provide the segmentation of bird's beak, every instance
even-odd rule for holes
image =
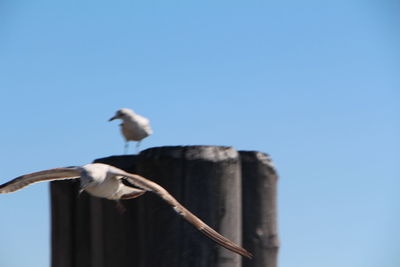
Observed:
[[[108,120],[108,121],[112,121],[118,118],[116,117],[118,116],[113,116],[113,117]]]

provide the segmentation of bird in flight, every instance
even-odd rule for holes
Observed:
[[[111,121],[117,119],[121,119],[122,123],[120,124],[121,132],[125,139],[125,154],[127,153],[128,147],[128,141],[137,141],[136,147],[138,148],[140,144],[141,140],[142,140],[153,133],[152,129],[151,129],[149,120],[143,116],[136,114],[132,109],[122,108],[124,109],[119,109],[113,117],[108,120]]]
[[[152,192],[156,194],[169,204],[175,211],[210,239],[229,250],[248,258],[252,257],[251,253],[220,234],[214,230],[179,203],[168,191],[161,186],[139,175],[126,172],[120,169],[106,164],[98,163],[93,163],[78,167],[72,167],[56,168],[24,175],[18,177],[6,183],[0,185],[0,194],[13,192],[21,189],[33,183],[44,181],[71,179],[75,179],[80,178],[80,185],[81,191],[86,191],[90,194],[97,197],[113,200],[128,199],[136,198],[147,192]]]

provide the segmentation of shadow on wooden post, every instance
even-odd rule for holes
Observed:
[[[213,243],[180,217],[164,202],[152,193],[147,193],[137,199],[121,201],[126,208],[126,213],[120,214],[114,201],[92,197],[85,193],[78,196],[79,185],[77,181],[51,182],[52,216],[52,267],[164,267],[242,267],[241,257]],[[133,173],[137,173],[158,183],[168,190],[179,201],[213,228],[239,245],[242,238],[242,175],[244,180],[249,177],[253,180],[259,176],[271,175],[262,173],[262,168],[258,168],[256,172],[252,172],[252,158],[245,156],[250,152],[240,152],[228,147],[202,146],[154,147],[132,156],[117,156],[100,159],[95,161],[109,164]],[[274,231],[276,238],[276,222],[270,215],[276,213],[274,195],[263,198],[256,191],[256,197],[252,197],[250,201],[243,200],[244,205],[243,212],[252,213],[254,201],[266,201],[270,204],[255,204],[256,214],[261,214],[264,209],[274,208],[267,217],[260,215],[253,218],[254,222],[245,223],[248,215],[244,216],[244,232],[252,237],[243,246],[250,251],[254,250],[255,257],[262,257],[262,250],[258,246],[258,239],[253,238],[252,226],[263,226],[268,236]],[[251,260],[243,259],[243,267],[259,266],[276,267],[273,265],[257,265],[257,258]],[[245,182],[245,198],[254,189],[254,184]],[[265,256],[276,258],[277,244],[275,254],[271,254],[269,248],[265,250]],[[274,226],[266,225],[275,222]]]

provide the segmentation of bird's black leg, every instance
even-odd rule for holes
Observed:
[[[124,154],[127,154],[128,152],[128,147],[129,145],[127,140],[125,143],[124,152]]]
[[[124,214],[127,210],[123,204],[120,200],[116,200],[116,206],[117,210],[120,214]]]
[[[77,196],[78,200],[79,198],[83,192],[84,190],[85,189],[80,189],[78,192]]]
[[[139,152],[139,148],[141,141],[138,141],[136,144],[136,154],[140,153]]]

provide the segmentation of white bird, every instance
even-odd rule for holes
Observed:
[[[141,140],[142,140],[153,133],[152,129],[151,129],[149,120],[142,116],[137,114],[131,109],[124,108],[117,111],[115,115],[108,120],[111,121],[117,119],[122,119],[122,123],[120,124],[121,132],[124,137],[126,142],[125,145],[125,153],[127,153],[128,145],[128,141],[136,141],[138,142],[136,146],[139,147]]]
[[[80,184],[81,190],[84,190],[94,196],[112,200],[129,199],[138,197],[148,191],[156,194],[173,207],[174,210],[197,229],[214,241],[229,250],[248,258],[252,257],[251,253],[223,236],[214,230],[179,203],[169,192],[159,185],[139,175],[126,172],[120,169],[106,164],[98,163],[94,163],[78,167],[72,167],[56,168],[20,176],[4,184],[0,185],[0,194],[13,192],[21,189],[33,183],[44,181],[71,179],[75,179],[80,178]]]

